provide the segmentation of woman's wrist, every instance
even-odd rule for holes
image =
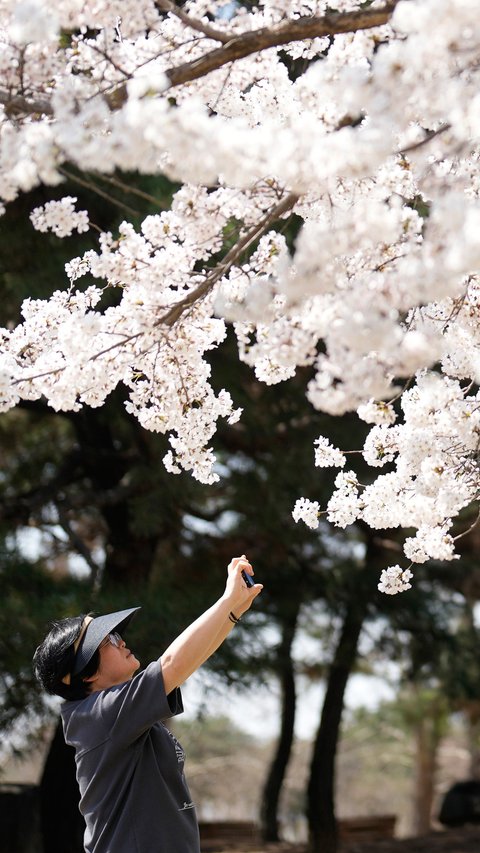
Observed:
[[[221,600],[226,612],[227,618],[231,612],[238,620],[239,620],[248,607],[245,609],[245,603],[241,603],[237,597],[224,593]]]

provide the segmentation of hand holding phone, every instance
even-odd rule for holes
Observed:
[[[246,583],[247,587],[251,587],[255,585],[255,581],[251,575],[244,570],[242,570],[241,573],[242,577]]]

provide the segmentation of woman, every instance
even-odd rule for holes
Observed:
[[[250,562],[243,556],[230,561],[225,591],[220,599],[174,640],[161,657],[139,673],[140,663],[123,639],[123,635],[138,607],[97,617],[85,616],[64,619],[55,623],[34,656],[35,674],[46,691],[66,699],[61,711],[65,740],[75,748],[77,775],[81,795],[80,808],[86,823],[84,843],[86,853],[200,853],[199,836],[195,810],[183,775],[184,752],[162,721],[184,711],[179,686],[215,652],[262,589],[262,584],[248,585],[241,574],[254,575]]]

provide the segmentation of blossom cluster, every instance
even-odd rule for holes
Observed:
[[[46,232],[50,230],[57,236],[61,238],[69,236],[75,231],[79,233],[85,232],[89,230],[89,220],[87,211],[75,211],[76,197],[66,196],[57,201],[53,200],[46,203],[44,206],[35,208],[31,211],[30,218],[35,229],[41,232]]]
[[[383,570],[378,587],[378,589],[386,594],[393,595],[407,590],[411,588],[410,580],[412,579],[413,575],[409,569],[402,569],[400,566],[396,565]]]
[[[120,226],[120,239],[103,233],[98,252],[92,251],[66,265],[71,281],[88,272],[111,288],[122,284],[121,304],[101,310],[102,288],[96,287],[55,293],[51,300],[26,300],[23,305],[24,322],[15,329],[3,332],[2,367],[11,374],[10,388],[2,387],[1,406],[5,410],[18,400],[18,389],[26,400],[44,396],[56,410],[78,409],[82,405],[99,406],[120,381],[131,390],[127,408],[146,429],[169,434],[171,449],[164,459],[169,471],[189,470],[202,482],[210,483],[219,478],[214,469],[214,455],[208,445],[220,417],[234,423],[240,414],[225,388],[216,395],[209,381],[210,367],[202,355],[225,339],[225,321],[213,316],[214,293],[191,306],[188,315],[173,324],[168,321],[168,313],[180,306],[205,279],[199,274],[193,275],[193,266],[221,247],[221,235],[226,223],[236,214],[246,221],[255,219],[269,203],[269,194],[239,200],[231,191],[221,190],[211,193],[187,185],[176,193],[171,210],[145,219],[140,234],[127,221]],[[210,217],[205,217],[205,205],[210,209]]]
[[[36,186],[61,184],[66,162],[91,175],[134,172],[165,175],[181,185],[169,209],[150,214],[137,229],[125,221],[117,234],[100,234],[97,248],[66,264],[66,287],[47,300],[26,300],[20,326],[0,332],[0,409],[43,395],[55,409],[100,405],[120,381],[129,389],[128,408],[146,428],[167,433],[172,447],[164,462],[170,471],[187,470],[206,483],[217,477],[210,443],[220,417],[233,421],[240,416],[227,389],[215,394],[205,353],[220,345],[231,322],[238,342],[239,358],[251,366],[259,380],[271,384],[290,379],[301,366],[312,370],[307,396],[313,407],[335,416],[354,410],[371,428],[362,451],[373,477],[364,485],[346,468],[345,454],[320,435],[314,447],[314,464],[342,467],[325,510],[328,520],[343,528],[359,519],[375,528],[411,527],[418,532],[406,540],[405,553],[412,562],[455,558],[451,526],[458,513],[479,496],[480,328],[480,148],[480,36],[477,0],[402,0],[374,26],[299,40],[266,46],[231,62],[227,48],[232,41],[327,13],[333,5],[322,0],[266,0],[251,9],[232,3],[224,16],[210,0],[190,0],[166,13],[155,0],[65,0],[52,12],[47,0],[0,0],[0,202],[6,204]],[[88,212],[75,210],[75,198],[68,196],[31,212],[33,226],[63,236],[88,229]],[[119,292],[116,307],[103,307],[102,286],[75,289],[85,272]],[[361,0],[335,0],[339,16],[361,9],[363,19],[383,9],[380,1],[365,9]],[[318,523],[319,503],[300,498],[293,513],[314,528]],[[386,592],[408,588],[410,575],[393,566],[380,584]],[[287,217],[294,213],[299,227],[293,249],[282,232]],[[297,75],[289,75],[284,55],[307,60]],[[237,246],[227,252],[225,234],[237,227]]]
[[[312,529],[316,529],[319,524],[319,519],[320,507],[318,501],[311,501],[305,498],[301,498],[297,500],[294,508],[292,514],[295,521],[303,520],[305,524]]]

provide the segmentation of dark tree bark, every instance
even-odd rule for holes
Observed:
[[[314,743],[307,792],[307,815],[309,831],[309,842],[312,853],[336,853],[338,845],[338,837],[334,803],[335,762],[346,685],[355,661],[359,637],[367,607],[357,600],[352,600],[347,606],[341,634],[330,670],[320,723]]]
[[[282,637],[278,655],[279,677],[281,688],[282,704],[280,733],[275,754],[269,770],[263,792],[261,814],[262,836],[265,842],[276,842],[280,840],[278,813],[280,796],[293,742],[296,705],[296,693],[294,668],[291,654],[292,646],[295,634],[300,602],[296,602],[283,625]]]
[[[375,579],[384,554],[383,549],[375,542],[371,531],[368,531],[365,562],[366,568],[356,573],[348,590],[341,632],[329,673],[326,692],[319,726],[313,748],[307,792],[307,816],[309,832],[309,846],[312,853],[338,853],[338,832],[335,810],[334,794],[335,790],[335,762],[344,702],[345,689],[356,660],[359,636],[368,610],[368,604],[375,592]]]
[[[43,842],[43,853],[84,853],[83,836],[85,824],[78,808],[80,798],[75,769],[74,749],[65,743],[61,723],[59,720],[45,764],[40,785],[40,819]]]

